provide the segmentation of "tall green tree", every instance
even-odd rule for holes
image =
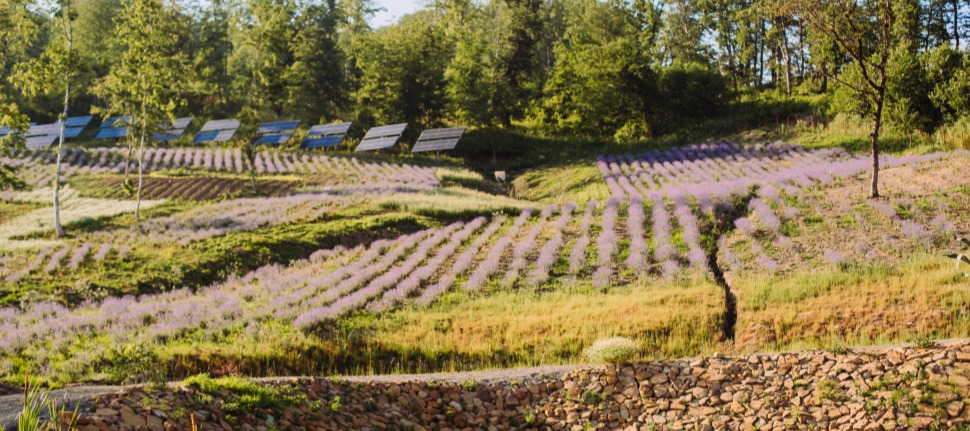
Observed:
[[[320,4],[310,4],[302,8],[297,19],[296,31],[290,47],[293,53],[293,61],[287,68],[285,77],[287,89],[286,109],[290,116],[309,121],[332,120],[341,112],[347,109],[348,99],[343,52],[339,49],[338,31],[342,18],[342,12],[336,0],[327,0]]]
[[[513,118],[521,118],[530,104],[541,90],[541,82],[539,78],[540,66],[538,52],[539,40],[543,30],[543,22],[541,18],[542,0],[504,0],[497,25],[502,37],[495,49],[497,53],[496,63],[498,79],[494,94],[493,106],[497,109],[500,121],[506,127],[511,126]]]
[[[234,50],[230,60],[230,67],[235,67],[236,79],[234,83],[239,94],[239,99],[243,100],[253,92],[261,92],[258,97],[266,101],[264,108],[267,112],[260,112],[261,118],[277,118],[285,112],[287,95],[285,78],[287,70],[293,63],[292,41],[296,32],[294,18],[296,6],[293,0],[247,0],[245,4],[245,15],[234,17],[239,31],[234,34]]]
[[[60,129],[57,150],[53,188],[53,207],[55,232],[58,237],[63,237],[65,233],[60,221],[60,194],[65,126],[71,104],[72,89],[75,79],[83,70],[83,64],[79,59],[74,47],[75,39],[74,24],[77,17],[74,0],[58,0],[49,11],[55,32],[40,57],[18,65],[16,74],[13,78],[24,92],[30,94],[52,93],[63,92],[63,108],[60,118]]]
[[[4,136],[0,137],[0,155],[7,154],[21,146],[23,142],[22,136],[19,132],[26,130],[29,126],[29,120],[19,109],[14,88],[8,83],[10,72],[16,63],[24,60],[33,37],[38,30],[33,15],[27,8],[29,2],[18,0],[0,0],[0,38],[3,42],[0,46],[0,127],[5,126],[12,130]],[[12,166],[0,165],[0,189],[20,188],[26,185],[17,177],[17,170]]]
[[[137,140],[138,146],[137,162],[138,174],[135,219],[139,221],[144,172],[143,168],[145,145],[153,138],[154,134],[163,131],[163,127],[175,120],[174,110],[182,102],[180,90],[182,77],[187,69],[187,62],[178,38],[173,38],[172,34],[180,34],[180,18],[177,10],[167,7],[162,0],[123,0],[123,8],[118,18],[116,36],[124,48],[120,61],[100,83],[97,90],[108,102],[110,112],[123,115],[128,114],[132,116],[128,134],[129,143]]]
[[[232,85],[228,61],[233,49],[230,37],[230,14],[228,2],[224,0],[214,0],[195,13],[194,30],[194,42],[190,60],[193,73],[188,81],[190,85],[189,91],[194,105],[201,106],[201,114],[206,117],[228,115],[233,107],[231,95]]]
[[[652,67],[652,50],[660,25],[660,11],[645,1],[628,2],[617,0],[611,0],[604,3],[596,0],[582,0],[569,21],[564,39],[555,49],[557,62],[546,85],[541,117],[545,123],[555,128],[573,133],[596,136],[611,135],[624,139],[635,139],[649,136],[653,125],[649,115],[656,105],[656,74]]]
[[[405,17],[398,25],[380,29],[364,42],[359,53],[358,65],[361,70],[360,86],[355,95],[358,107],[358,118],[364,123],[409,122],[411,131],[441,125],[446,105],[444,70],[447,64],[449,50],[444,37],[442,27],[435,22],[429,10]]]

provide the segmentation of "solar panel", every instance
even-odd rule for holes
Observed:
[[[283,133],[281,134],[268,134],[261,137],[257,139],[254,143],[254,145],[259,145],[263,144],[274,145],[284,144],[289,141],[289,140],[293,133]]]
[[[343,134],[347,133],[352,125],[350,121],[345,123],[318,125],[311,127],[306,136],[325,136]]]
[[[84,116],[68,117],[66,122],[66,126],[70,128],[79,127],[83,128],[88,126],[94,117],[89,115],[90,116]]]
[[[57,135],[59,135],[61,125],[57,123],[52,124],[32,125],[28,131],[27,136]]]
[[[301,144],[301,148],[321,148],[338,146],[342,141],[353,123],[346,122],[337,124],[318,125],[311,127]]]
[[[361,141],[355,151],[362,151],[375,150],[393,147],[397,142],[407,126],[407,123],[398,124],[378,127],[370,129]]]
[[[110,117],[104,120],[99,128],[103,129],[110,128],[117,128],[116,123],[121,122],[127,124],[131,122],[131,116],[119,116],[115,117]]]
[[[191,117],[182,117],[184,118],[179,118],[175,120],[175,122],[171,125],[170,129],[185,129],[189,127],[193,120]]]
[[[236,132],[235,128],[230,130],[217,130],[200,132],[196,136],[194,140],[195,143],[222,142],[232,139]]]
[[[7,135],[11,132],[11,129],[7,126],[0,126],[0,137],[3,137]]]
[[[81,134],[85,127],[81,126],[82,127],[65,127],[65,139],[72,139],[76,138]]]
[[[344,139],[344,135],[333,135],[329,136],[325,136],[316,138],[305,138],[301,144],[301,148],[309,149],[310,148],[322,148],[338,146]]]
[[[160,142],[176,140],[180,138],[184,133],[186,129],[173,129],[175,130],[170,130],[164,133],[155,133],[153,136],[153,141]]]
[[[32,149],[41,149],[50,147],[59,137],[55,135],[42,135],[40,136],[34,136],[26,138],[25,143],[25,147]]]
[[[120,127],[116,128],[103,128],[98,130],[93,140],[110,139],[119,139],[127,136],[128,128],[126,127]]]
[[[225,130],[234,130],[239,129],[240,125],[239,121],[231,119],[225,119],[221,120],[211,120],[204,124],[200,130],[200,132],[216,131]]]
[[[418,139],[411,152],[421,152],[450,150],[454,149],[466,130],[463,126],[458,128],[450,128],[425,130]]]
[[[275,133],[287,131],[292,131],[298,128],[300,121],[298,120],[286,120],[288,121],[266,122],[261,124],[257,130],[257,133],[264,134]]]

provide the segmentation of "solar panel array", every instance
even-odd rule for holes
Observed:
[[[299,125],[299,120],[289,120],[285,121],[267,122],[261,124],[256,132],[261,135],[253,144],[257,145],[265,144],[270,145],[276,145],[283,144],[289,141],[293,133]]]
[[[164,131],[165,132],[155,133],[153,137],[153,141],[170,141],[175,140],[181,137],[192,122],[192,117],[182,117],[184,118],[179,118],[169,126],[163,127]]]
[[[407,123],[398,124],[371,128],[361,141],[355,150],[356,152],[383,149],[392,147],[397,143],[407,126]]]
[[[127,124],[129,124],[132,120],[131,116],[118,116],[114,117],[110,117],[105,119],[97,131],[94,138],[95,140],[110,139],[118,139],[126,137],[128,132]]]
[[[448,128],[427,130],[423,131],[412,149],[412,153],[421,152],[450,150],[454,149],[463,135],[466,128],[462,127],[456,128]]]
[[[26,137],[25,142],[26,148],[33,149],[40,149],[47,148],[53,145],[53,143],[59,139],[59,135],[41,135],[37,136],[30,136]]]
[[[3,137],[7,135],[11,132],[11,129],[7,126],[0,126],[0,137]]]
[[[239,121],[230,119],[224,119],[222,120],[211,120],[204,124],[197,135],[194,140],[195,143],[218,142],[222,142],[230,140],[234,136],[240,125]]]
[[[338,146],[344,139],[352,124],[349,121],[344,123],[313,126],[307,133],[301,144],[301,148],[322,148]]]
[[[25,145],[29,148],[36,149],[50,147],[60,136],[62,126],[60,119],[57,122],[49,124],[42,124],[31,123],[30,127],[25,135]],[[68,117],[64,129],[64,135],[65,139],[74,139],[78,137],[93,118],[92,116],[82,116],[80,117]],[[9,134],[9,128],[8,132],[3,134]]]

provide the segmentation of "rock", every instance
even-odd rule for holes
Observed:
[[[964,405],[962,401],[955,401],[947,404],[946,410],[948,414],[951,418],[955,418],[960,416],[964,409]]]

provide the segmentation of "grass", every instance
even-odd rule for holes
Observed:
[[[487,295],[452,292],[430,308],[408,308],[376,316],[360,313],[309,333],[302,332],[283,322],[259,322],[256,329],[237,328],[218,340],[187,337],[157,347],[160,365],[172,379],[203,372],[248,376],[402,373],[468,370],[582,362],[583,350],[597,340],[619,335],[634,340],[642,349],[636,359],[693,356],[721,349],[722,294],[718,287],[704,280],[694,279],[681,284],[665,283],[619,287],[604,294],[594,290],[586,283],[577,283],[568,288],[546,293],[504,291]]]
[[[238,377],[232,377],[212,378],[204,374],[199,374],[186,379],[181,383],[188,387],[194,388],[203,393],[209,395],[223,397],[221,408],[223,412],[233,416],[265,410],[278,411],[289,407],[311,403],[305,394],[298,394],[293,391],[256,383],[250,380]]]
[[[212,284],[234,274],[241,275],[270,263],[285,263],[306,257],[314,251],[339,245],[351,247],[382,238],[394,237],[436,225],[437,221],[425,217],[364,206],[336,211],[325,216],[322,220],[277,226],[249,232],[238,232],[194,242],[186,247],[175,244],[144,246],[134,244],[129,258],[125,260],[110,259],[103,265],[85,266],[70,277],[59,277],[57,273],[34,273],[15,285],[8,284],[0,285],[0,306],[15,304],[28,290],[63,302],[76,303],[90,298],[77,294],[77,287],[82,286],[88,292],[103,292],[113,295],[155,293],[185,286],[201,287]]]
[[[952,262],[942,257],[927,255],[916,255],[898,265],[857,265],[847,271],[820,268],[783,277],[757,276],[737,280],[733,284],[739,299],[737,338],[739,350],[747,351],[818,348],[838,339],[849,345],[887,344],[910,341],[914,336],[936,338],[964,336],[970,332],[970,292],[965,289],[966,279],[953,268]]]
[[[384,208],[432,217],[449,219],[460,218],[467,218],[482,215],[490,215],[495,213],[518,214],[523,208],[533,206],[532,203],[465,188],[453,186],[414,194],[399,194],[377,199],[376,204]]]

